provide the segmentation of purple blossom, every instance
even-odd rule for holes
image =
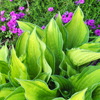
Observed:
[[[54,10],[53,7],[49,7],[48,10],[48,11],[52,12]]]
[[[2,23],[3,22],[7,19],[3,17],[1,19]]]
[[[84,23],[87,25],[89,23],[85,21]]]
[[[77,5],[79,5],[79,1],[77,1],[73,2]]]
[[[68,16],[68,18],[72,18],[73,14],[73,12],[70,12]]]
[[[88,24],[88,25],[93,26],[95,22],[95,20],[91,19],[93,20],[89,19]]]
[[[23,33],[23,29],[22,31],[19,27],[18,30],[18,36],[19,36]]]
[[[94,25],[89,29],[96,29],[96,25]]]
[[[40,28],[45,29],[45,25],[44,25]]]
[[[98,23],[98,28],[100,28],[100,25]]]
[[[20,15],[16,13],[16,19],[17,21],[20,17]]]
[[[83,0],[79,0],[79,3],[83,4],[85,1]]]
[[[57,18],[58,14],[57,15],[56,13],[55,18]]]
[[[100,36],[100,30],[98,28],[96,31],[95,29],[95,34],[99,36]]]
[[[15,15],[15,11],[14,11],[10,12],[11,17],[13,15]]]
[[[1,29],[2,31],[6,31],[6,26],[3,26],[2,24]]]
[[[14,0],[9,0],[12,2]]]
[[[11,16],[12,21],[13,20],[16,20],[16,15],[15,14]]]
[[[69,13],[68,11],[67,11],[63,14],[67,16]]]
[[[24,18],[25,14],[26,13],[19,12],[19,14],[20,18]]]
[[[64,23],[68,23],[71,19],[72,18],[64,18],[63,21]]]
[[[6,10],[1,11],[1,15],[2,15],[6,12],[5,11]]]
[[[62,15],[61,19],[63,20],[63,19],[67,18],[66,15]]]
[[[19,7],[19,10],[22,10],[20,11],[24,10],[24,7]]]
[[[12,28],[11,31],[12,33],[16,34],[17,32],[17,28]]]

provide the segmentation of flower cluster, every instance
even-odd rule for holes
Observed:
[[[19,36],[24,32],[19,28],[17,28],[18,25],[16,20],[19,20],[20,18],[24,18],[25,14],[26,13],[18,12],[20,13],[15,13],[15,11],[10,12],[10,16],[11,18],[6,20],[6,19],[7,18],[3,17],[5,12],[4,10],[2,11],[1,12],[0,16],[1,22],[7,21],[7,25],[10,31],[14,34],[18,33],[18,37]],[[6,26],[2,25],[0,29],[3,31],[6,31]],[[19,10],[24,10],[24,7],[19,7]],[[11,1],[12,0],[10,0],[10,1]]]
[[[81,0],[73,2],[77,5],[79,5],[79,3],[82,4],[86,1],[83,0]]]

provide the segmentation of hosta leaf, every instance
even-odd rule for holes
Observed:
[[[13,92],[6,97],[5,100],[26,100],[24,93],[25,93],[25,91],[21,86],[17,88],[13,91]]]
[[[6,83],[5,77],[1,72],[0,75],[0,85]]]
[[[13,87],[11,88],[2,88],[0,91],[0,100],[4,100],[7,96],[15,90],[15,88]]]
[[[29,37],[27,43],[26,50],[26,54],[25,65],[26,63],[28,73],[31,79],[35,78],[39,73],[40,75],[40,73],[42,69],[39,65],[38,62],[38,60],[41,54],[40,47],[38,40],[38,38],[36,34],[36,28],[35,28]]]
[[[81,49],[83,49],[90,50],[96,52],[100,51],[100,43],[86,43],[78,47]]]
[[[40,39],[44,36],[44,30],[42,29],[38,26],[34,24],[27,22],[17,21],[19,26],[23,31],[27,31],[27,32],[31,33],[36,26],[36,32]]]
[[[0,61],[0,72],[5,75],[6,78],[8,78],[8,73],[10,70],[8,64],[9,63],[3,62],[5,61]]]
[[[58,67],[62,60],[63,55],[62,54],[63,42],[62,35],[56,23],[53,18],[52,18],[47,26],[46,25],[45,31],[45,35],[43,39],[43,42],[47,45],[45,46],[49,47],[49,49],[53,52],[55,56],[56,66],[55,71],[56,69],[56,73],[59,73],[59,67]]]
[[[56,98],[52,99],[54,100],[66,100],[64,98],[60,97]]]
[[[76,48],[72,49],[66,52],[66,54],[70,59],[75,66],[81,66],[82,65],[90,62],[96,60],[100,58],[100,53],[98,52],[94,52],[89,50],[81,49],[78,48],[77,50],[77,48],[75,49]]]
[[[19,57],[25,53],[27,40],[29,36],[29,33],[27,32],[23,32],[25,33],[22,33],[20,37],[19,37],[17,42],[16,45],[16,55]]]
[[[85,100],[85,94],[87,90],[87,88],[83,90],[74,94],[75,95],[72,95],[71,99],[68,100]]]
[[[61,33],[62,33],[62,37],[64,42],[63,46],[63,50],[65,50],[67,46],[67,36],[68,38],[67,33],[68,35],[66,28],[63,26],[61,18],[60,11],[57,17],[56,22],[58,26]]]
[[[70,96],[72,96],[70,95],[74,93],[74,89],[73,86],[70,81],[61,76],[57,75],[52,75],[51,78],[55,81],[59,83],[60,87],[59,86],[60,91],[64,98],[68,98]]]
[[[51,90],[50,90],[45,82],[38,80],[33,81],[27,80],[18,80],[23,88],[25,89],[25,97],[29,100],[51,100],[57,96],[57,91],[59,87],[58,83],[57,86],[55,89]]]
[[[27,79],[27,71],[25,65],[17,58],[16,53],[14,49],[14,47],[12,47],[12,51],[10,60],[10,64],[11,72],[8,74],[11,76],[9,76],[15,86],[17,86],[18,85],[16,79],[15,78],[23,79]]]
[[[80,91],[86,88],[88,88],[87,92],[86,93],[86,97],[85,95],[86,99],[84,100],[90,100],[92,91],[94,90],[93,86],[98,83],[100,82],[100,77],[99,79],[100,75],[99,72],[100,74],[100,66],[90,66],[86,68],[81,72],[81,73],[75,76],[73,76],[70,78],[69,79],[70,81],[73,85],[76,92]]]
[[[79,5],[75,12],[73,16],[71,21],[65,25],[65,29],[66,28],[68,33],[68,37],[67,48],[71,49],[72,48],[82,44],[83,43],[87,43],[89,39],[89,30],[85,23],[84,24],[83,17],[84,19],[83,13],[80,8]]]
[[[100,36],[96,37],[93,41],[94,42],[99,42],[100,44]]]
[[[0,60],[7,62],[8,62],[8,49],[6,44],[4,47],[3,45],[1,49],[0,50]]]

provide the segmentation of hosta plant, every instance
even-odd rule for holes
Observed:
[[[8,57],[9,53],[6,45],[1,48],[0,51],[0,100],[55,100],[99,100],[100,98],[100,65],[99,61],[100,57],[100,47],[99,38],[89,42],[89,32],[88,28],[84,22],[83,19],[84,18],[83,13],[80,8],[81,7],[77,7],[76,11],[74,13],[72,20],[64,26],[62,24],[60,12],[56,20],[52,18],[44,30],[42,29],[38,26],[28,22],[17,21],[20,27],[24,32],[19,38],[16,44],[16,45],[15,49],[12,45],[11,56],[10,58]],[[94,61],[98,60],[98,62],[94,67],[94,65],[90,63]]]

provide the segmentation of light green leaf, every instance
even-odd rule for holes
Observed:
[[[26,58],[24,63],[26,64],[28,73],[31,79],[35,78],[35,77],[41,73],[42,69],[39,65],[39,64],[38,60],[41,54],[40,47],[37,35],[36,34],[36,28],[35,28],[29,37],[27,42],[26,51]]]
[[[60,97],[56,98],[52,99],[54,100],[66,100],[64,98]]]
[[[100,71],[100,66],[88,66],[88,67],[84,69],[81,73],[76,75],[77,76],[71,76],[73,77],[69,78],[69,80],[73,85],[76,92],[80,91],[86,88],[88,88],[87,93],[86,91],[86,95],[85,98],[86,96],[85,100],[90,100],[92,91],[94,90],[93,86],[98,83],[100,83],[100,73],[99,75]]]
[[[61,18],[60,11],[57,17],[56,22],[58,26],[61,33],[62,33],[62,37],[64,42],[63,46],[63,50],[65,50],[67,46],[67,36],[68,38],[67,34],[68,34],[66,29],[63,25]]]
[[[71,21],[65,25],[65,29],[66,28],[68,33],[68,37],[67,48],[70,49],[77,46],[82,44],[83,43],[87,43],[89,39],[89,30],[87,26],[86,25],[83,20],[84,16],[82,11],[81,10],[79,6],[78,6],[75,12],[74,13],[74,14]]]
[[[25,65],[17,58],[16,53],[14,49],[14,47],[12,47],[12,49],[10,61],[10,66],[11,70],[9,74],[10,76],[9,77],[15,86],[18,86],[18,84],[15,78],[23,79],[27,79],[27,71]]]
[[[50,50],[54,53],[55,57],[56,69],[55,67],[56,73],[59,73],[59,67],[58,67],[62,60],[63,55],[62,54],[63,42],[62,35],[56,23],[53,18],[52,18],[47,26],[46,25],[45,31],[45,35],[43,39],[43,42],[47,45],[45,46],[49,47]]]
[[[86,43],[78,47],[81,49],[84,49],[96,52],[100,51],[100,43]]]
[[[26,32],[32,33],[33,30],[36,26],[36,32],[39,38],[41,39],[44,35],[44,30],[42,29],[38,26],[34,24],[27,22],[17,21],[19,26],[23,31],[28,31]]]
[[[100,43],[100,36],[97,36],[93,41],[93,42]]]
[[[37,80],[33,81],[29,80],[18,80],[23,88],[25,89],[25,97],[29,100],[50,100],[54,99],[57,95],[57,91],[59,87],[58,83],[57,86],[55,89],[51,90],[48,88],[47,84],[43,81]]]
[[[72,63],[76,66],[81,66],[82,65],[90,62],[96,60],[100,58],[100,53],[99,52],[95,52],[88,50],[76,48],[77,49],[74,48],[66,52],[66,54],[70,59]]]
[[[25,93],[25,91],[21,86],[17,88],[4,99],[6,100],[26,100],[24,93]]]
[[[3,45],[1,49],[0,50],[0,60],[3,61],[8,62],[8,49],[6,44],[4,47]]]
[[[17,42],[16,45],[16,55],[19,57],[25,53],[27,40],[29,36],[29,33],[27,32],[23,32],[25,33],[22,33],[20,37],[19,37]]]
[[[5,77],[1,72],[0,75],[0,85],[6,83]]]
[[[87,90],[87,88],[83,90],[74,94],[75,95],[72,95],[71,99],[68,100],[85,100],[85,94]]]

